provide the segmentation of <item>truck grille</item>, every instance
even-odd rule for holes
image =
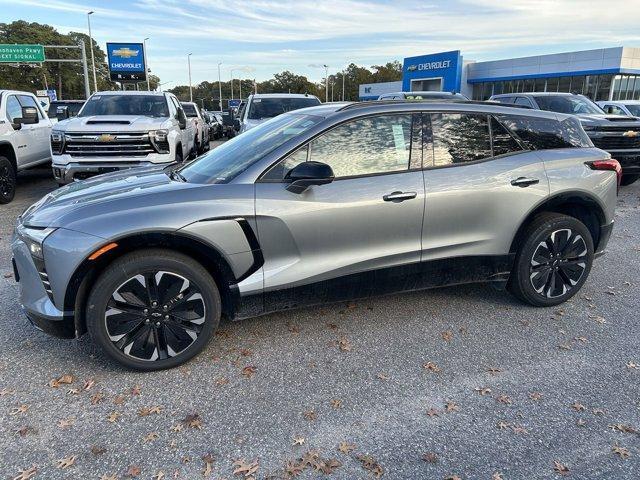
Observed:
[[[638,149],[640,150],[640,127],[607,126],[605,127],[599,128],[591,138],[595,146],[602,149],[607,150]]]
[[[113,156],[142,157],[155,152],[155,150],[147,133],[117,133],[112,133],[89,134],[83,133],[67,133],[65,137],[64,152],[73,157],[108,157]]]

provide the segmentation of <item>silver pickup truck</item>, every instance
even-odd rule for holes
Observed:
[[[114,91],[110,92],[98,92],[91,96],[76,117],[61,121],[54,126],[50,140],[53,174],[59,184],[85,179],[95,175],[135,167],[161,165],[182,161],[195,153],[195,129],[192,122],[188,121],[182,106],[174,95],[164,92],[132,92]]]

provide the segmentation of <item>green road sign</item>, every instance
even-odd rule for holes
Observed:
[[[41,45],[0,44],[0,63],[9,63],[30,62],[35,63],[45,61],[44,47]]]

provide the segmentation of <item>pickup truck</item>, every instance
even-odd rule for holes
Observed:
[[[16,176],[18,171],[45,163],[51,160],[49,148],[49,137],[52,124],[40,106],[34,94],[26,92],[9,90],[0,90],[0,204],[8,203],[14,198],[16,185]]]
[[[175,96],[167,92],[127,91],[96,92],[89,98],[76,117],[58,122],[52,130],[50,143],[53,173],[56,180],[61,185],[77,180],[82,180],[98,174],[137,167],[161,166],[182,161],[193,156],[195,152],[195,128],[187,118],[183,108]]]
[[[195,147],[198,154],[202,154],[209,149],[209,124],[206,122],[200,109],[195,102],[181,102],[182,106],[188,119],[194,124],[195,132]]]

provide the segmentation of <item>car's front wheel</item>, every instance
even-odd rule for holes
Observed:
[[[512,293],[522,300],[534,306],[554,306],[566,301],[578,292],[588,277],[592,264],[594,252],[593,240],[587,227],[576,218],[556,213],[547,212],[539,215],[533,220],[524,233],[522,245],[516,255],[515,263],[510,278],[508,287]]]
[[[168,250],[151,249],[129,253],[116,260],[100,275],[90,294],[87,305],[87,328],[94,341],[112,358],[129,368],[148,371],[175,367],[189,360],[204,348],[219,324],[221,308],[219,291],[211,275],[197,262],[190,257]]]

